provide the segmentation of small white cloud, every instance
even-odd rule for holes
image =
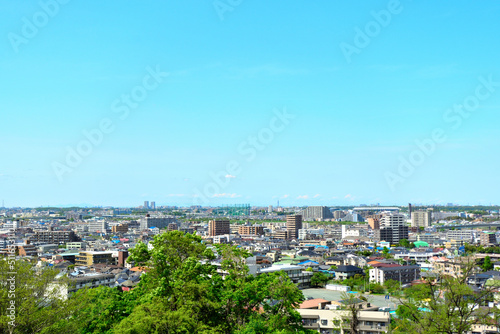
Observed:
[[[236,176],[229,174],[228,174],[224,177],[229,178],[236,178]]]
[[[296,198],[299,199],[307,199],[310,197],[307,195],[300,195]]]
[[[348,194],[344,196],[345,199],[354,200],[355,198],[356,197],[350,194]]]
[[[321,196],[320,194],[316,194],[312,197],[315,198],[317,198]]]
[[[242,196],[235,193],[221,193],[219,194],[215,194],[211,197],[218,198],[237,198]]]
[[[287,198],[291,195],[288,194],[286,194],[282,196],[284,197],[282,198]]]

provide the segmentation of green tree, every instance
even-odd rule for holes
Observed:
[[[410,242],[406,239],[402,239],[399,241],[399,245],[402,247],[409,248],[410,246]]]
[[[492,262],[491,263],[491,258],[488,256],[487,255],[484,259],[484,261],[482,267],[483,270],[486,271],[492,270],[494,266]]]
[[[438,281],[428,280],[424,283],[405,290],[405,296],[399,298],[400,304],[396,312],[399,319],[393,333],[419,333],[436,334],[440,333],[455,334],[465,334],[471,331],[472,323],[489,323],[492,319],[488,313],[498,313],[498,309],[486,310],[479,308],[488,301],[492,293],[493,286],[476,293],[467,285],[466,280],[474,271],[474,263],[470,264],[464,264],[463,274],[459,277],[441,276]]]
[[[315,272],[311,278],[311,286],[314,287],[324,287],[328,281],[329,280],[329,276],[321,272]]]
[[[0,284],[0,305],[0,333],[74,333],[77,328],[72,323],[62,327],[62,322],[80,309],[80,305],[73,300],[64,298],[66,281],[63,277],[58,283],[54,283],[56,276],[58,272],[50,267],[38,268],[28,261],[9,259],[0,259]],[[9,309],[14,307],[14,313]]]
[[[255,276],[249,275],[245,260],[250,254],[243,249],[227,245],[215,245],[215,251],[219,258],[219,267],[210,263],[215,257],[213,250],[208,249],[197,236],[174,231],[155,236],[152,250],[139,243],[131,253],[130,259],[151,269],[142,278],[138,288],[137,304],[130,315],[114,326],[115,334],[150,333],[231,333],[247,328],[252,321],[256,326],[263,322],[269,330],[294,332],[303,330],[300,314],[295,310],[304,299],[302,293],[283,271]],[[225,274],[223,278],[219,273]]]
[[[381,294],[385,292],[385,290],[383,286],[379,283],[370,283],[369,286],[369,291],[376,294]]]
[[[401,285],[399,284],[401,283],[395,280],[390,279],[386,281],[385,280],[384,285],[389,293],[393,293],[397,291],[399,291]]]

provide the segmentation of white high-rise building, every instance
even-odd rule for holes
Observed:
[[[395,213],[388,213],[383,216],[380,220],[380,229],[375,230],[375,237],[380,240],[386,241],[392,243],[398,243],[402,239],[408,239],[408,227],[405,221],[405,217],[403,214]]]

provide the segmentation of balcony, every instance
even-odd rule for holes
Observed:
[[[358,328],[360,331],[377,332],[384,332],[388,331],[388,328],[389,327],[376,324],[372,324],[374,325],[359,325]]]

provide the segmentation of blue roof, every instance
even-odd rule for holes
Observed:
[[[300,263],[297,264],[300,265],[304,265],[302,264],[312,263],[319,264],[318,262],[310,260],[305,260],[307,261],[304,261]]]

